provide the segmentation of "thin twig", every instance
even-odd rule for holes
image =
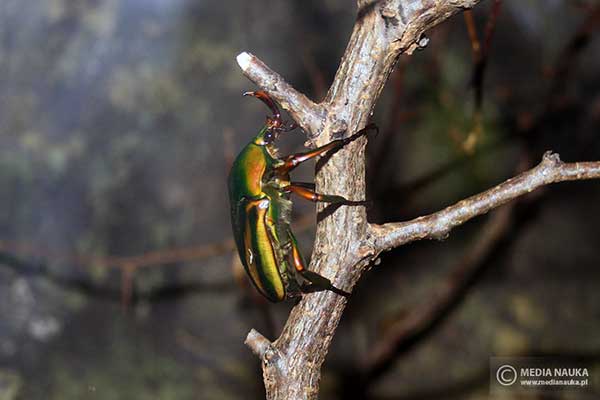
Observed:
[[[468,154],[472,154],[483,132],[483,122],[482,109],[484,94],[484,79],[487,68],[490,47],[498,16],[500,12],[501,0],[495,0],[492,7],[485,29],[483,44],[479,39],[472,11],[468,10],[464,12],[464,16],[471,43],[474,63],[471,78],[471,85],[473,89],[474,99],[474,109],[472,121],[472,128],[462,144],[463,150]]]
[[[54,272],[47,264],[22,259],[21,257],[0,249],[0,267],[6,267],[18,274],[30,277],[40,277],[66,290],[75,292],[88,297],[100,298],[123,303],[128,295],[121,287],[99,284],[83,277],[67,277]],[[227,293],[235,289],[233,282],[225,279],[223,282],[213,283],[183,283],[173,282],[138,293],[132,292],[131,300],[135,302],[141,300],[152,303],[157,303],[162,301],[185,296],[189,294],[210,292],[215,293]]]
[[[21,260],[22,256],[41,258],[57,263],[118,269],[121,273],[120,292],[120,300],[124,309],[128,309],[135,298],[142,298],[148,300],[157,300],[164,297],[172,297],[177,294],[185,294],[205,288],[212,289],[210,285],[198,284],[178,284],[155,288],[149,293],[137,294],[135,290],[135,277],[138,270],[144,268],[196,261],[225,254],[234,251],[235,247],[232,237],[219,242],[188,247],[157,250],[130,256],[101,256],[63,252],[28,243],[9,241],[0,241],[0,256],[12,260],[11,265],[18,273],[31,274],[33,269],[36,275],[43,276],[67,288],[74,289],[82,293],[112,299],[116,293],[113,289],[81,278],[73,279],[64,278],[54,275],[47,265],[39,263],[33,268],[26,262]],[[299,217],[295,225],[296,232],[303,232],[315,225],[315,216],[311,213]],[[259,306],[264,308],[264,303]]]
[[[472,10],[466,10],[463,14],[469,37],[471,44],[474,62],[477,63],[481,58],[481,46],[478,35]]]
[[[234,249],[234,244],[233,239],[229,238],[219,242],[194,246],[151,251],[137,255],[127,256],[100,256],[63,252],[45,248],[41,246],[26,243],[10,241],[0,241],[0,250],[15,253],[44,258],[59,262],[80,265],[94,265],[108,268],[110,267],[119,269],[128,268],[133,265],[135,269],[154,266],[185,262],[197,261],[203,259],[224,254]]]
[[[544,185],[558,182],[575,180],[594,179],[600,178],[600,162],[587,162],[563,163],[557,154],[547,152],[538,166],[484,192],[461,201],[456,204],[438,212],[406,222],[390,223],[380,225],[370,224],[372,247],[375,252],[386,251],[410,242],[423,239],[445,239],[452,229],[479,215],[484,214],[518,197],[526,194]]]

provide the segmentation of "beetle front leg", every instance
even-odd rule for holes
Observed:
[[[294,193],[304,199],[314,202],[321,202],[325,203],[358,206],[368,205],[368,201],[358,201],[350,200],[338,195],[331,195],[318,193],[310,188],[311,184],[296,182],[292,182],[291,184],[283,188],[284,191]]]
[[[353,141],[359,137],[364,135],[368,132],[372,130],[378,131],[378,128],[374,124],[370,124],[353,135],[344,139],[335,140],[325,145],[309,151],[290,155],[283,160],[283,164],[276,168],[281,173],[287,173],[297,167],[301,163],[330,151],[338,149]]]
[[[288,235],[290,239],[291,247],[291,256],[294,267],[299,274],[311,284],[301,286],[301,290],[306,293],[325,290],[331,291],[339,295],[346,297],[350,296],[350,293],[333,286],[330,280],[315,272],[306,269],[304,259],[299,249],[297,241],[291,230],[288,229]]]

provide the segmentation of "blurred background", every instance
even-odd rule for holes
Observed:
[[[250,327],[276,338],[292,304],[266,304],[251,288],[233,253],[226,188],[227,168],[239,150],[260,128],[268,109],[240,93],[255,88],[239,71],[234,57],[244,49],[254,53],[312,99],[321,100],[331,82],[355,20],[355,1],[316,1],[90,0],[0,1],[0,396],[0,400],[32,399],[261,399],[264,395],[259,362],[242,343]],[[384,255],[355,289],[323,369],[321,399],[487,398],[490,356],[542,355],[580,360],[596,372],[590,391],[555,392],[556,398],[600,397],[600,183],[590,181],[565,183],[540,190],[488,216],[468,223],[443,241],[416,243]],[[565,161],[600,160],[600,5],[595,1],[491,1],[482,2],[472,14],[458,15],[433,30],[426,50],[401,58],[373,115],[382,132],[369,143],[370,220],[377,222],[408,219],[434,211],[487,188],[536,164],[547,149],[557,151]],[[294,224],[307,257],[310,253],[315,221],[314,205],[295,201]],[[303,136],[299,131],[281,140],[284,154],[302,150]],[[296,173],[298,179],[311,180],[312,165]]]

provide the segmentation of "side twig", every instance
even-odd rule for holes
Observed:
[[[486,213],[518,197],[526,194],[544,185],[565,181],[592,179],[600,178],[600,162],[587,162],[563,163],[560,159],[558,154],[547,152],[538,166],[480,194],[465,199],[441,211],[406,222],[390,223],[380,225],[370,224],[373,249],[377,252],[385,251],[413,241],[424,239],[445,239],[452,229],[475,217]]]
[[[483,121],[482,108],[484,96],[484,80],[487,67],[492,38],[494,33],[497,20],[501,7],[501,0],[494,0],[492,7],[485,29],[483,43],[479,39],[472,10],[465,10],[464,15],[465,21],[471,42],[473,58],[473,71],[471,77],[471,86],[473,89],[474,101],[473,126],[466,139],[462,144],[463,150],[468,154],[472,154],[483,133]]]

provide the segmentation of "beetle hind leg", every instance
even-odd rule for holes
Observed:
[[[291,249],[291,257],[293,265],[296,270],[308,283],[306,284],[300,285],[300,290],[305,293],[309,293],[319,291],[328,290],[345,297],[350,296],[350,293],[336,287],[332,284],[330,280],[317,273],[306,269],[304,259],[298,247],[297,241],[291,230],[288,229],[288,235],[290,239]]]
[[[311,283],[302,285],[301,286],[301,291],[305,293],[310,293],[318,291],[328,290],[344,297],[349,297],[350,293],[336,287],[332,285],[330,280],[326,278],[321,275],[306,269],[299,273],[307,280]]]
[[[371,203],[367,201],[360,201],[350,200],[338,195],[333,195],[323,194],[315,192],[313,188],[308,187],[308,184],[292,182],[292,183],[284,188],[285,191],[292,192],[300,197],[313,202],[321,202],[325,203],[346,205],[353,206],[366,206]]]

